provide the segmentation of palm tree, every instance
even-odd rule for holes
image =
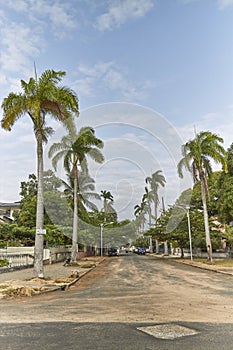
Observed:
[[[88,173],[87,156],[91,158],[96,162],[101,163],[105,160],[99,149],[103,148],[103,143],[100,139],[96,138],[94,129],[88,126],[86,127],[82,127],[78,133],[77,132],[75,126],[71,124],[69,127],[69,133],[62,138],[60,142],[54,144],[50,147],[48,155],[51,159],[53,156],[52,163],[56,171],[58,161],[63,158],[63,163],[64,167],[68,174],[72,177],[74,189],[73,190],[74,195],[73,198],[73,227],[72,242],[71,261],[77,261],[77,257],[78,247],[77,243],[78,221],[78,189],[79,191],[78,177],[80,168],[86,175]]]
[[[209,131],[203,131],[196,135],[195,138],[189,141],[182,146],[182,155],[183,157],[178,164],[178,173],[181,178],[183,177],[182,169],[185,168],[192,173],[194,184],[200,181],[201,186],[203,209],[204,220],[206,240],[206,244],[208,256],[208,260],[212,263],[212,248],[210,236],[209,224],[208,220],[207,201],[208,189],[207,178],[212,172],[212,168],[210,163],[210,159],[213,159],[216,163],[220,163],[225,171],[227,171],[226,152],[221,144],[223,143],[223,139],[215,134],[214,134]]]
[[[109,214],[114,213],[112,214],[116,214],[115,209],[112,207],[111,202],[113,203],[113,197],[110,191],[102,190],[101,191],[100,197],[104,198],[103,199],[103,209],[102,209],[104,213],[104,220],[106,221],[107,218]]]
[[[157,214],[159,202],[158,190],[160,185],[161,186],[164,187],[166,182],[165,177],[160,173],[163,171],[159,170],[154,173],[153,173],[151,177],[147,177],[145,181],[150,184],[151,189],[153,194],[154,210],[155,223],[157,222],[158,214]]]
[[[145,211],[146,203],[142,201],[140,205],[135,205],[134,210],[134,214],[136,218],[136,223],[138,223],[139,227],[139,231],[142,232],[144,231],[144,225],[146,220],[145,219]]]
[[[145,208],[147,213],[148,213],[149,221],[149,225],[151,228],[152,219],[151,221],[152,217],[152,213],[151,204],[153,200],[154,196],[153,195],[153,191],[149,191],[147,187],[145,187],[145,192],[142,198],[142,202],[146,203],[146,207]]]
[[[87,174],[81,171],[80,171],[78,175],[78,196],[77,194],[78,200],[78,216],[82,217],[83,215],[87,216],[87,208],[88,208],[93,212],[98,212],[98,208],[97,205],[92,202],[92,199],[96,200],[100,200],[100,195],[95,192],[94,193],[95,187],[95,182],[93,178],[92,178]],[[65,195],[69,200],[72,207],[73,209],[74,203],[74,179],[68,173],[68,182],[62,181],[63,184],[65,188],[64,193]]]
[[[15,122],[21,117],[25,115],[29,116],[33,123],[34,130],[37,146],[37,177],[38,181],[37,198],[36,227],[34,265],[34,275],[40,278],[44,278],[43,267],[43,238],[42,231],[44,223],[44,208],[43,185],[43,146],[47,141],[53,130],[45,124],[47,115],[60,122],[64,122],[74,114],[78,115],[78,97],[73,91],[66,87],[57,85],[67,73],[61,71],[47,70],[38,78],[35,69],[35,78],[30,78],[28,83],[21,79],[21,87],[24,92],[18,93],[11,93],[2,101],[3,117],[1,122],[2,128],[10,131]]]

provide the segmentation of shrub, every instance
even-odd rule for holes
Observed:
[[[6,259],[0,259],[0,267],[9,266],[9,261]]]

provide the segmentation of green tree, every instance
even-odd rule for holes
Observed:
[[[157,170],[157,171],[153,173],[151,177],[147,177],[146,179],[146,183],[149,183],[152,191],[153,193],[154,211],[155,224],[157,222],[158,214],[159,197],[158,194],[159,186],[160,186],[164,187],[166,182],[165,177],[161,174],[162,172],[161,170]]]
[[[20,205],[20,210],[17,216],[16,221],[18,226],[27,227],[25,228],[31,229],[36,227],[36,214],[37,196],[37,192],[38,182],[35,174],[29,174],[28,179],[28,181],[25,181],[21,182],[20,193],[21,198]]]
[[[216,201],[215,201],[217,208],[219,216],[219,220],[223,221],[224,223],[229,225],[231,223],[232,225],[233,217],[233,144],[231,144],[229,148],[227,150],[227,159],[228,173],[221,172],[220,176],[219,176],[217,185],[218,191],[215,197]]]
[[[58,85],[64,76],[66,72],[50,70],[46,70],[38,79],[35,69],[35,78],[30,77],[29,82],[21,81],[21,86],[22,92],[18,93],[11,93],[2,101],[3,117],[1,123],[2,127],[7,130],[11,130],[12,127],[19,118],[25,115],[29,116],[33,124],[37,147],[37,177],[38,181],[37,196],[36,230],[43,230],[44,220],[44,209],[43,186],[43,146],[47,141],[52,132],[52,128],[47,126],[46,121],[49,116],[60,122],[65,122],[66,119],[71,118],[73,113],[78,114],[78,99],[76,95],[73,91],[66,87]],[[43,265],[43,234],[36,234],[35,238],[34,273],[36,277],[44,278]]]
[[[44,215],[44,226],[47,232],[45,236],[46,245],[51,244],[58,244],[67,243],[66,236],[62,235],[61,233],[64,229],[57,226],[62,223],[63,227],[69,225],[69,220],[67,220],[67,201],[62,196],[64,194],[57,189],[63,184],[61,180],[57,178],[51,170],[49,170],[44,173],[44,206],[45,210]],[[35,236],[36,220],[37,189],[37,179],[34,174],[30,174],[28,181],[21,182],[21,189],[20,193],[21,197],[20,206],[20,210],[15,220],[16,225],[13,231],[15,239],[20,241],[24,245],[31,245],[35,243]]]
[[[9,243],[15,240],[12,230],[12,223],[4,223],[0,222],[0,248],[5,248]]]
[[[224,171],[227,171],[226,157],[226,153],[221,143],[223,143],[223,139],[220,137],[208,131],[203,131],[196,135],[195,138],[189,141],[182,146],[182,158],[178,164],[178,173],[181,178],[183,177],[183,168],[184,168],[191,172],[193,176],[194,184],[200,182],[201,186],[202,199],[204,219],[205,230],[206,238],[206,245],[208,256],[208,260],[212,262],[212,245],[211,243],[209,226],[207,205],[208,187],[207,178],[212,172],[212,168],[210,162],[211,158],[217,163],[222,164]]]
[[[68,174],[72,178],[74,190],[73,191],[73,223],[72,244],[71,261],[77,261],[78,243],[77,245],[78,225],[78,191],[79,187],[78,180],[78,176],[80,168],[86,175],[88,172],[87,156],[96,162],[101,163],[105,160],[100,150],[104,145],[102,141],[96,137],[94,129],[88,126],[81,128],[78,134],[75,127],[72,123],[69,126],[69,133],[62,138],[61,141],[52,145],[49,150],[49,157],[52,158],[52,163],[55,170],[59,161],[63,158],[63,165]]]

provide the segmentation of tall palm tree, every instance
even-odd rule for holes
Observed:
[[[149,225],[151,228],[152,220],[152,213],[151,204],[153,201],[154,196],[153,195],[153,191],[149,191],[148,187],[145,187],[145,192],[142,198],[142,202],[145,202],[146,204],[146,212],[148,213],[149,221]]]
[[[63,165],[68,174],[72,177],[74,189],[73,204],[73,227],[72,242],[71,261],[77,261],[78,246],[77,242],[78,226],[78,189],[79,191],[78,177],[80,168],[86,175],[88,172],[87,155],[96,162],[101,163],[105,160],[100,150],[103,146],[103,142],[95,136],[95,132],[93,128],[89,127],[82,127],[78,133],[77,132],[75,126],[71,124],[69,127],[69,133],[62,138],[60,142],[54,144],[50,147],[48,155],[52,160],[53,167],[56,169],[58,161],[63,158]]]
[[[212,172],[212,168],[210,163],[210,159],[214,159],[215,163],[220,163],[227,173],[226,152],[221,143],[223,143],[223,139],[215,134],[214,134],[209,131],[203,131],[196,135],[195,138],[189,141],[182,146],[182,155],[183,157],[178,164],[178,173],[181,178],[183,177],[182,169],[184,168],[191,172],[193,177],[194,183],[200,182],[201,186],[203,209],[204,220],[206,240],[206,244],[208,256],[208,260],[212,263],[212,248],[210,236],[209,224],[208,220],[207,201],[208,189],[207,178]]]
[[[58,121],[64,122],[74,114],[78,116],[78,97],[73,91],[66,87],[57,85],[67,73],[61,71],[47,70],[38,78],[35,69],[35,77],[29,79],[29,83],[21,80],[22,93],[11,93],[2,101],[3,117],[1,124],[3,128],[10,131],[12,127],[19,118],[25,115],[29,116],[33,123],[34,130],[37,146],[37,177],[38,181],[37,198],[36,228],[34,262],[34,273],[36,277],[44,278],[43,267],[43,237],[42,232],[44,221],[44,208],[43,185],[43,146],[47,141],[53,130],[45,124],[48,115]]]
[[[160,173],[162,172],[161,170],[157,170],[157,171],[153,173],[151,177],[147,177],[146,179],[146,183],[149,183],[152,191],[153,193],[154,211],[155,223],[157,222],[158,214],[157,215],[158,210],[159,200],[158,192],[159,186],[160,186],[164,187],[166,182],[165,177]]]
[[[104,218],[106,221],[108,214],[115,213],[115,209],[112,207],[111,202],[113,203],[113,197],[110,191],[102,190],[101,189],[100,195],[103,199],[103,209],[102,209],[104,213]]]
[[[146,203],[142,201],[140,205],[135,205],[134,208],[134,214],[136,218],[136,222],[139,226],[139,231],[141,234],[144,230],[144,225],[146,220],[145,217],[145,211]]]

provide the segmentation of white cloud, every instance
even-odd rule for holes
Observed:
[[[3,70],[12,72],[25,71],[25,67],[29,64],[29,57],[35,58],[39,53],[39,47],[41,43],[40,37],[35,30],[32,34],[31,28],[21,23],[18,24],[14,23],[9,23],[0,29],[1,39],[2,37],[1,43],[4,48],[0,54],[0,63]]]
[[[123,24],[130,20],[139,18],[143,17],[153,8],[154,4],[154,0],[123,0],[121,1],[117,1],[112,3],[109,7],[108,11],[101,15],[97,19],[96,28],[101,31],[111,30],[115,27],[119,27]]]
[[[13,0],[4,1],[0,0],[0,4],[2,3],[9,8],[17,12],[25,14],[34,25],[38,23],[51,24],[54,29],[60,27],[63,31],[63,32],[67,29],[73,29],[76,25],[72,14],[73,10],[72,6],[71,6],[65,2],[61,2],[57,0],[50,0],[49,2],[45,0],[36,1],[28,0],[17,0],[17,2]]]
[[[30,9],[31,17],[34,22],[35,18],[37,20],[44,23],[50,23],[53,30],[52,33],[56,36],[61,36],[65,35],[65,31],[69,31],[76,27],[76,24],[72,14],[72,6],[67,6],[65,2],[63,4],[59,1],[50,1],[50,3],[41,0],[35,4],[31,4]],[[48,17],[48,22],[47,20]]]
[[[155,84],[151,82],[147,81],[143,82],[139,81],[135,82],[130,81],[127,73],[124,68],[120,67],[112,61],[108,62],[101,62],[97,63],[93,66],[82,65],[78,67],[78,72],[82,77],[75,82],[74,87],[78,92],[80,96],[97,97],[101,94],[102,99],[104,95],[109,103],[109,99],[118,101],[121,100],[135,102],[141,102],[145,99],[148,90],[155,86]],[[95,87],[98,86],[98,89]],[[108,95],[111,94],[111,97]]]

